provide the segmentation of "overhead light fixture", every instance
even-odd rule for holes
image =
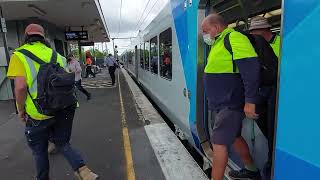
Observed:
[[[43,10],[37,6],[32,4],[30,4],[27,6],[33,10],[33,11],[39,15],[44,16],[48,14]]]

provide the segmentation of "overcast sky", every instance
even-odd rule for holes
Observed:
[[[137,34],[139,29],[143,30],[160,11],[169,0],[122,0],[122,9],[121,6],[121,0],[100,0],[100,1],[105,17],[110,34],[111,38],[120,38],[135,37]],[[121,54],[126,48],[130,44],[130,40],[115,40],[115,44],[119,46],[119,54]],[[108,49],[113,52],[112,43],[108,43]],[[121,20],[120,17],[120,8],[121,10]]]

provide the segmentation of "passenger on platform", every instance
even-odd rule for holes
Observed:
[[[233,179],[255,179],[260,178],[260,173],[258,169],[255,165],[250,155],[248,146],[246,142],[241,136],[242,123],[246,115],[249,119],[256,119],[260,116],[256,112],[256,104],[258,100],[257,94],[259,86],[260,65],[255,51],[248,38],[244,35],[231,28],[227,28],[227,24],[221,15],[214,13],[206,17],[202,22],[203,38],[205,43],[212,47],[208,57],[208,62],[205,68],[205,87],[209,106],[209,110],[213,111],[215,119],[214,124],[212,137],[213,149],[213,161],[212,176],[214,180],[223,180],[225,171],[228,161],[228,146],[233,145],[236,150],[242,149],[237,152],[245,166],[241,171],[230,174]],[[229,34],[230,43],[233,50],[233,58],[224,45],[224,39]]]
[[[250,24],[249,30],[251,34],[260,35],[264,37],[270,44],[278,58],[279,58],[280,54],[281,37],[277,34],[272,32],[271,29],[272,26],[271,25],[265,17],[258,16],[251,19]]]
[[[86,59],[85,63],[86,67],[86,74],[85,78],[88,78],[90,74],[91,76],[92,74],[92,76],[94,79],[96,75],[95,74],[94,72],[93,74],[92,67],[93,62],[92,60],[92,56],[90,52],[91,51],[86,51]]]
[[[91,95],[87,90],[83,88],[81,81],[82,81],[81,74],[82,70],[81,66],[79,62],[74,56],[73,54],[69,54],[67,58],[68,67],[69,71],[75,73],[75,86],[83,93],[87,96],[87,100],[89,100],[91,99]]]
[[[98,176],[89,169],[79,153],[71,147],[70,142],[73,121],[76,107],[76,103],[69,107],[68,107],[61,111],[57,112],[52,116],[45,115],[40,112],[39,108],[36,107],[34,98],[38,96],[39,91],[42,92],[44,91],[37,88],[38,82],[37,78],[44,78],[38,76],[40,69],[46,66],[39,67],[39,63],[47,64],[51,61],[54,61],[66,70],[66,61],[62,56],[56,53],[50,48],[50,44],[45,39],[45,35],[43,27],[37,24],[29,24],[25,30],[25,40],[22,46],[16,49],[11,58],[8,70],[8,77],[15,80],[15,94],[19,117],[26,127],[25,132],[27,142],[32,151],[36,166],[38,180],[49,180],[48,140],[51,138],[57,148],[65,157],[75,172],[76,176],[79,180],[95,180]]]
[[[118,64],[116,60],[112,55],[113,54],[109,54],[107,58],[106,59],[106,64],[108,68],[109,73],[112,80],[112,86],[116,85],[115,84],[115,73],[116,69],[118,66]]]

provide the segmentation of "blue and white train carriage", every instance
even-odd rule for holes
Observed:
[[[319,72],[320,62],[319,46],[320,38],[317,34],[320,27],[320,0],[272,0],[171,0],[147,28],[140,32],[138,37],[134,40],[131,47],[122,56],[126,68],[139,83],[175,126],[177,131],[182,132],[185,139],[197,149],[199,153],[210,160],[211,149],[210,138],[210,113],[208,113],[202,77],[208,51],[203,42],[200,24],[203,18],[213,9],[224,16],[231,26],[240,29],[244,27],[248,19],[257,15],[262,15],[268,18],[272,25],[275,32],[281,32],[282,38],[282,47],[280,71],[276,139],[275,147],[276,151],[274,169],[274,179],[278,180],[313,179],[320,179],[320,165],[319,144],[320,134],[318,130],[320,126],[320,118],[316,115],[319,110],[320,94]],[[258,166],[262,168],[267,158],[267,141],[253,120],[244,120],[243,135],[249,145],[253,156]],[[229,168],[237,169],[242,165],[230,147],[230,154]]]

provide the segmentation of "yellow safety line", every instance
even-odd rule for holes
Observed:
[[[135,173],[133,163],[132,153],[131,148],[130,139],[127,125],[126,120],[126,116],[123,100],[121,89],[119,71],[118,72],[118,80],[119,92],[121,108],[121,115],[122,131],[123,137],[124,149],[126,164],[127,180],[135,180]]]

